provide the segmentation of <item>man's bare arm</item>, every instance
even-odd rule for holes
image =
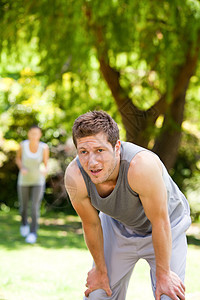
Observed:
[[[179,299],[185,299],[185,288],[178,276],[170,270],[171,248],[172,248],[171,231],[167,203],[167,191],[162,176],[162,168],[159,159],[154,155],[145,151],[138,154],[133,160],[130,167],[128,175],[130,186],[138,193],[146,215],[152,225],[152,237],[155,254],[156,264],[156,278],[157,282],[156,287],[156,300],[159,300],[162,294],[166,294],[174,300]]]
[[[91,291],[101,288],[105,290],[108,295],[112,293],[110,289],[109,282],[107,274],[107,268],[105,262],[104,254],[103,237],[101,222],[99,218],[97,210],[92,206],[89,198],[87,194],[87,191],[84,180],[75,160],[68,166],[65,175],[65,186],[70,198],[72,204],[77,213],[80,217],[82,222],[84,233],[85,240],[88,248],[93,258],[95,263],[95,267],[88,273],[87,284],[88,289],[86,290],[85,294],[87,297]]]

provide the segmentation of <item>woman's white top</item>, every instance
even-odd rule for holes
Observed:
[[[44,149],[47,145],[43,142],[39,142],[39,144],[38,149],[36,153],[31,152],[30,149],[29,144],[30,144],[29,140],[26,140],[21,142],[22,156],[22,167],[27,169],[27,174],[22,174],[21,170],[20,172],[19,170],[18,179],[18,185],[23,186],[31,186],[40,185],[40,186],[45,184],[45,176],[42,174],[41,169],[41,165],[43,161],[43,155]]]

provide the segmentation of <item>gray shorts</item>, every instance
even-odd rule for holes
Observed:
[[[100,217],[104,236],[104,249],[105,257],[112,294],[111,298],[107,296],[104,290],[99,289],[92,292],[89,296],[82,299],[87,300],[125,300],[128,286],[131,275],[137,261],[142,258],[146,260],[150,267],[150,273],[153,293],[155,298],[156,282],[156,278],[155,274],[156,270],[155,257],[151,234],[144,236],[132,233],[128,230],[120,223],[103,213],[100,213]],[[184,283],[186,262],[187,247],[186,234],[185,232],[191,223],[191,218],[186,214],[172,229],[172,244],[171,267],[172,271],[178,274],[178,275]],[[165,300],[170,299],[168,296],[162,295],[160,299]]]

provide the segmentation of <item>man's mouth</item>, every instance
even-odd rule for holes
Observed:
[[[93,175],[97,175],[103,170],[101,169],[97,169],[95,170],[90,170],[90,171]]]

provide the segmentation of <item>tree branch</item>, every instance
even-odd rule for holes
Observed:
[[[194,45],[189,45],[189,49],[187,54],[185,63],[184,63],[180,69],[178,74],[174,82],[176,82],[176,83],[173,90],[173,98],[177,98],[182,92],[184,87],[187,89],[188,84],[191,77],[195,72],[199,56],[200,46],[200,32],[199,32],[195,47],[192,46]]]

